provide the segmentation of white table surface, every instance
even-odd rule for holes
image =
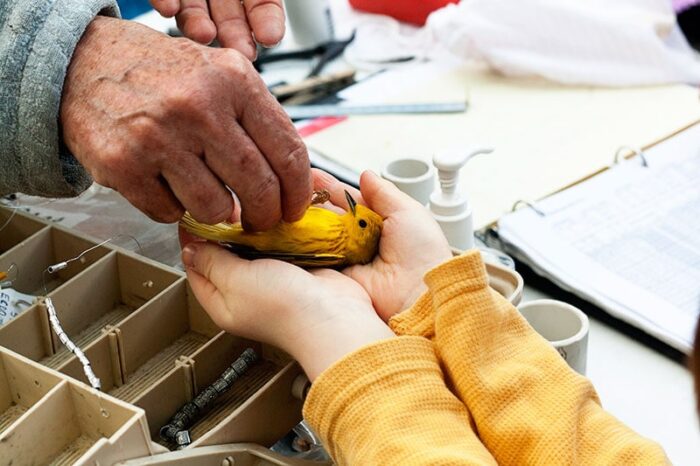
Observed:
[[[637,432],[660,443],[674,465],[700,465],[700,424],[696,415],[692,376],[687,368],[601,322],[591,318],[588,351],[588,375],[596,388],[605,408]],[[306,68],[281,70],[274,67],[268,77],[268,83],[284,77],[292,80],[302,76]],[[174,24],[173,20],[163,20],[152,13],[142,16],[140,21],[161,31]],[[523,302],[551,297],[531,287],[525,286]]]

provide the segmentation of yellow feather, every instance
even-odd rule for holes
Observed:
[[[359,205],[342,215],[329,210],[310,206],[301,220],[291,223],[281,222],[270,230],[262,232],[246,232],[239,223],[233,224],[224,222],[214,225],[208,225],[197,222],[187,212],[180,223],[186,231],[205,239],[222,243],[241,255],[252,258],[268,257],[287,261],[304,267],[323,266],[340,266],[370,262],[376,253],[382,226],[382,218],[367,207]]]

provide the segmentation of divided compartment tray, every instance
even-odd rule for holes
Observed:
[[[20,359],[10,357],[5,353],[0,353],[0,439],[4,436],[5,430],[30,409],[54,387],[60,383],[62,379],[56,375],[43,371],[34,365],[29,364]]]
[[[166,424],[180,407],[217,379],[226,368],[248,347],[254,347],[260,358],[232,387],[216,400],[213,407],[189,428],[192,444],[187,448],[236,442],[251,442],[269,447],[285,435],[300,421],[303,401],[294,397],[292,388],[295,380],[303,374],[297,363],[278,353],[275,349],[222,332],[188,358],[182,358],[177,367],[165,376],[134,403],[147,412],[153,440],[170,449],[176,446],[163,441],[158,434],[160,427]]]
[[[159,431],[181,407],[218,378],[225,369],[248,347],[254,348],[261,359],[238,380],[191,429],[192,447],[215,442],[249,441],[270,445],[283,436],[301,419],[301,401],[292,396],[292,383],[302,370],[287,357],[256,342],[233,336],[219,330],[204,311],[184,279],[175,283],[144,306],[127,317],[86,348],[85,352],[97,376],[101,378],[103,390],[110,395],[143,408],[146,412],[153,440],[169,448],[175,447],[160,440]],[[73,358],[61,371],[78,380],[86,381],[80,362]]]
[[[23,241],[48,226],[40,221],[15,210],[0,208],[0,255],[4,253]]]
[[[51,226],[42,229],[16,244],[0,256],[0,271],[7,271],[12,265],[16,267],[17,278],[13,281],[13,288],[20,292],[31,295],[43,295],[46,291],[50,292],[58,288],[89,267],[102,257],[110,252],[109,248],[102,246],[96,248],[84,254],[81,259],[73,262],[66,268],[52,274],[45,273],[46,269],[52,265],[67,261],[96,245],[93,241],[73,234],[59,227]],[[0,231],[0,238],[6,238],[4,231]],[[14,218],[21,218],[19,214]]]
[[[0,399],[3,423],[0,429],[0,457],[13,463],[38,465],[109,464],[119,461],[152,455],[154,450],[148,436],[144,411],[140,409],[106,396],[6,349],[0,347]],[[20,415],[7,415],[8,411],[18,406],[22,407]]]
[[[49,293],[64,331],[85,353],[102,384],[103,394],[89,388],[79,360],[65,349],[49,325],[47,308],[41,299],[0,329],[0,458],[19,460],[19,464],[108,464],[127,459],[153,455],[159,449],[153,441],[163,444],[158,431],[178,410],[217,378],[246,348],[253,347],[260,357],[190,429],[193,442],[189,447],[244,441],[270,446],[301,420],[302,401],[292,395],[292,386],[303,371],[294,361],[274,348],[220,331],[195,299],[182,273],[114,246],[41,221],[22,212],[0,208],[0,271],[15,265],[18,273],[12,287],[23,293],[38,296]],[[49,266],[70,260],[87,250],[91,250],[52,275],[44,272]]]
[[[302,401],[292,397],[292,383],[302,372],[298,365],[277,351],[255,342],[227,334],[218,329],[195,298],[182,274],[119,251],[111,251],[70,281],[50,294],[64,330],[85,353],[106,394],[144,409],[148,418],[151,438],[170,448],[159,437],[159,430],[178,409],[211,383],[248,347],[254,347],[261,359],[238,380],[191,429],[193,446],[244,441],[270,445],[285,435],[301,418]],[[0,329],[0,344],[76,380],[87,383],[82,366],[76,357],[65,350],[49,326],[47,311],[43,303],[38,303]]]
[[[87,353],[96,353],[92,343],[99,345],[108,344],[105,331],[123,320],[173,283],[182,279],[179,274],[124,253],[107,249],[104,256],[74,276],[75,278],[49,294],[52,300],[63,329],[74,342]],[[0,345],[54,369],[62,370],[75,356],[65,348],[50,327],[47,308],[43,302],[39,302],[0,328]],[[65,270],[69,271],[74,266],[72,262]]]

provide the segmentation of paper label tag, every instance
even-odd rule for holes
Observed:
[[[37,297],[21,293],[11,288],[7,288],[3,289],[0,289],[0,325],[3,325],[17,316],[30,307],[31,307]]]

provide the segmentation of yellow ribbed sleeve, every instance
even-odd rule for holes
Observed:
[[[456,393],[469,409],[482,442],[501,465],[540,464],[544,465],[599,464],[611,465],[668,464],[664,451],[657,444],[638,435],[601,408],[597,395],[589,380],[571,370],[549,343],[536,333],[510,303],[489,287],[485,268],[478,252],[469,252],[434,269],[425,276],[435,313],[433,340],[446,374]]]
[[[323,441],[337,465],[496,465],[495,461],[474,433],[471,419],[465,407],[445,386],[441,369],[432,342],[422,337],[406,336],[387,340],[368,346],[348,355],[323,372],[315,381],[308,395],[304,408],[304,416]]]
[[[650,465],[669,464],[665,454],[657,444],[638,435],[602,409],[595,391],[588,380],[572,371],[554,349],[530,327],[513,306],[489,287],[486,272],[479,253],[471,252],[445,263],[426,274],[427,292],[408,310],[392,318],[389,325],[400,336],[365,347],[347,356],[322,373],[314,383],[305,404],[304,415],[323,440],[338,465],[448,465],[481,464],[524,465]]]
[[[434,337],[434,324],[435,312],[433,308],[432,296],[428,291],[420,296],[418,300],[409,309],[394,316],[390,319],[389,324],[394,333],[400,336],[407,335],[421,336],[432,340]]]

